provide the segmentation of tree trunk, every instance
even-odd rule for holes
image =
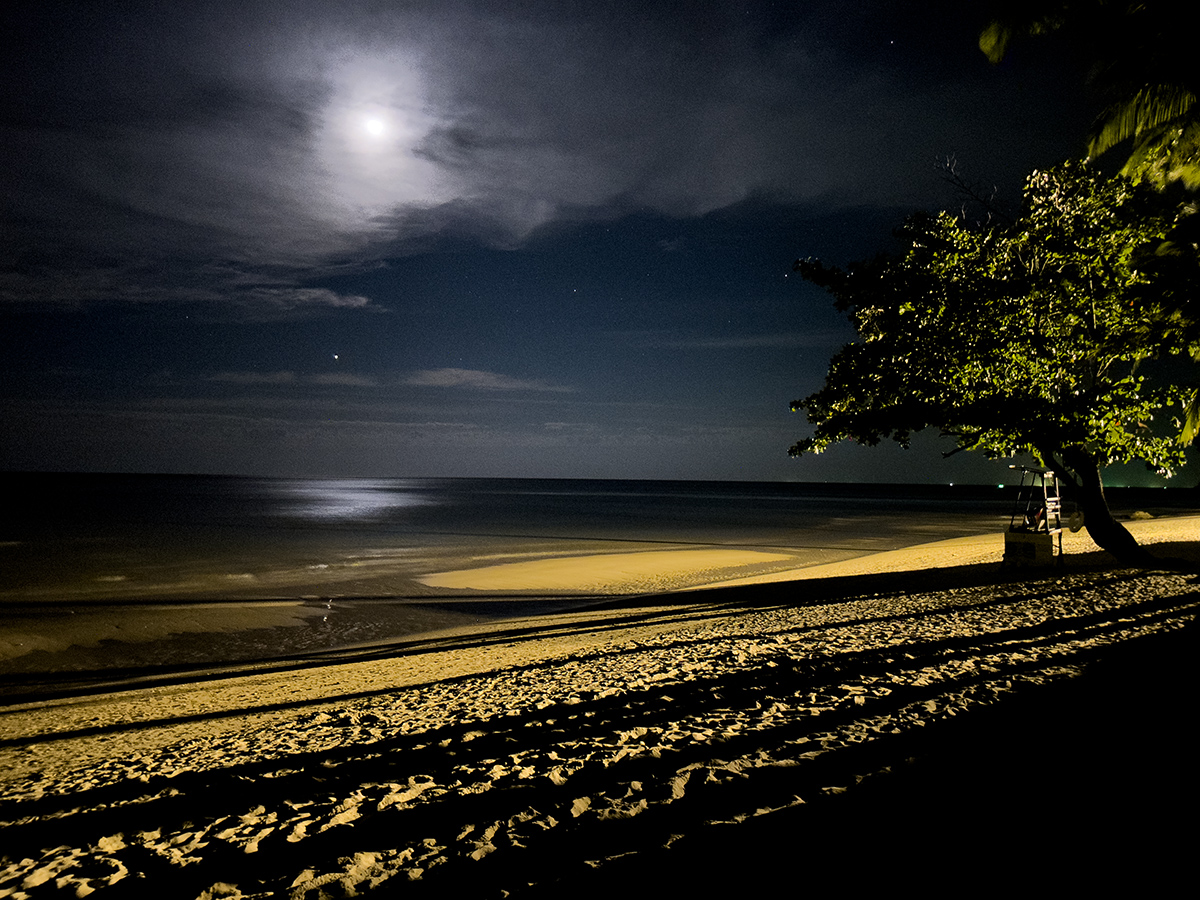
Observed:
[[[1141,546],[1127,529],[1113,517],[1106,500],[1099,468],[1092,454],[1079,447],[1063,448],[1061,456],[1062,462],[1074,472],[1076,480],[1066,479],[1062,482],[1083,513],[1086,530],[1095,543],[1123,563],[1139,566],[1152,562],[1154,557]]]

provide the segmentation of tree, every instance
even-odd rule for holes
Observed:
[[[973,225],[946,213],[911,217],[898,233],[908,247],[901,256],[886,256],[842,270],[809,260],[795,263],[802,276],[832,292],[838,308],[848,312],[860,338],[834,356],[822,390],[792,404],[815,426],[813,434],[790,448],[793,455],[817,452],[845,439],[872,446],[887,438],[906,446],[912,433],[932,426],[955,438],[959,448],[1001,458],[1027,452],[1061,477],[1065,493],[1083,510],[1088,531],[1097,544],[1128,562],[1142,562],[1147,555],[1108,509],[1100,471],[1109,464],[1140,460],[1167,474],[1184,463],[1178,417],[1184,390],[1151,374],[1155,365],[1189,349],[1176,312],[1150,301],[1139,262],[1172,227],[1177,212],[1154,189],[1122,177],[1102,179],[1084,163],[1068,163],[1052,170],[1033,173],[1026,182],[1023,213],[1013,223]]]
[[[1195,60],[1195,36],[1200,28],[1200,8],[1157,0],[1006,0],[979,38],[980,48],[994,64],[1003,59],[1013,40],[1058,32],[1068,36],[1090,65],[1092,82],[1105,105],[1092,128],[1087,151],[1092,158],[1124,145],[1130,150],[1121,173],[1169,191],[1183,214],[1142,266],[1157,285],[1162,299],[1170,298],[1177,310],[1189,320],[1193,334],[1200,340],[1200,214],[1200,101],[1200,69]],[[1181,433],[1188,444],[1200,436],[1200,390],[1190,392]]]

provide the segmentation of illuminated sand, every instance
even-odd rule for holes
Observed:
[[[625,592],[654,589],[655,584],[671,584],[681,579],[706,574],[716,577],[731,569],[780,562],[792,559],[788,554],[726,549],[676,550],[602,554],[526,561],[433,574],[420,579],[424,584],[433,587],[487,591],[518,591],[523,590],[597,592]]]
[[[252,672],[205,682],[31,704],[0,714],[0,894],[18,896],[144,884],[160,896],[349,896],[375,889],[417,896],[642,895],[652,888],[704,896],[802,866],[805,887],[860,885],[875,872],[888,883],[916,869],[924,886],[959,877],[1043,877],[1060,865],[1077,887],[1092,865],[1109,880],[1136,864],[1145,893],[1170,871],[1175,817],[1135,803],[1142,794],[1185,806],[1195,797],[1177,721],[1188,722],[1196,642],[1187,626],[1200,610],[1193,574],[1112,569],[1082,554],[1064,568],[1007,576],[997,571],[1001,541],[986,538],[952,541],[802,570],[808,579],[650,597],[344,654],[331,665]],[[1200,519],[1132,523],[1141,540],[1165,542],[1171,555],[1186,555]],[[1064,771],[1088,772],[1079,793],[1061,794]],[[1154,841],[1153,869],[1143,863],[1142,839]]]
[[[648,551],[633,553],[612,553],[516,562],[433,574],[420,579],[427,586],[482,591],[564,591],[594,593],[616,593],[651,590],[656,583],[678,590],[691,585],[707,588],[941,568],[997,562],[1003,557],[1004,540],[1002,533],[949,539],[885,552],[863,554],[829,563],[801,564],[790,554],[724,549]],[[1164,520],[1148,520],[1130,523],[1142,541],[1168,540],[1194,526],[1200,534],[1200,518],[1192,522],[1187,517]],[[1085,532],[1074,533],[1063,532],[1064,553],[1070,555],[1099,551]],[[739,577],[735,569],[767,566],[778,571]]]

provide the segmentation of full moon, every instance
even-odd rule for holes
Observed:
[[[365,127],[368,133],[375,136],[379,136],[383,134],[385,127],[383,121],[377,118],[370,118],[365,121]]]

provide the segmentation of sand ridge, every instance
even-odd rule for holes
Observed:
[[[432,574],[419,578],[421,582],[431,587],[488,591],[533,590],[543,591],[626,592],[654,589],[654,585],[678,577],[682,572],[692,576],[718,577],[726,570],[786,561],[792,558],[789,554],[751,550],[711,549],[659,550],[632,553],[613,553],[531,560]]]
[[[654,589],[654,582],[666,582],[676,590],[733,586],[996,563],[1004,557],[1004,535],[1000,533],[944,539],[885,552],[841,551],[847,558],[817,563],[801,562],[789,553],[739,549],[683,549],[578,555],[511,562],[431,574],[419,579],[427,586],[482,591],[556,590],[601,593],[618,593]],[[1200,516],[1179,516],[1127,522],[1128,529],[1145,544],[1200,535]],[[1067,558],[1100,551],[1085,531],[1074,533],[1064,529],[1062,536],[1063,551]],[[775,570],[745,574],[734,571],[740,567],[768,567]]]

